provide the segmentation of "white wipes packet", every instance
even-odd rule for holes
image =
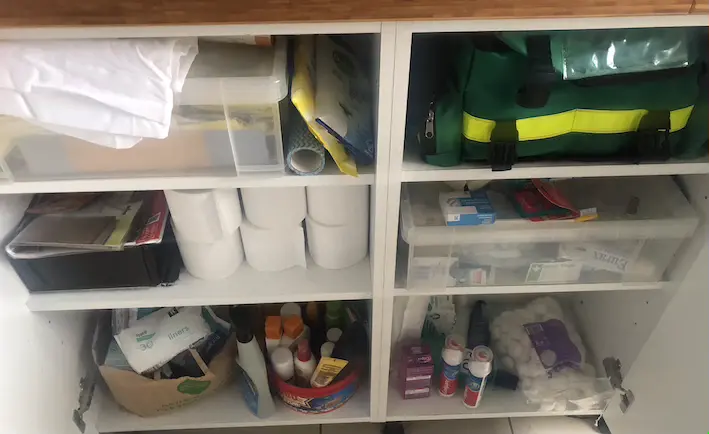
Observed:
[[[150,372],[159,368],[178,354],[187,349],[211,333],[210,327],[203,317],[201,307],[183,307],[181,308],[164,308],[136,321],[129,327],[121,331],[114,337],[124,355],[135,372],[140,373]]]

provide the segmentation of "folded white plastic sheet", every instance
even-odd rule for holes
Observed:
[[[169,131],[175,93],[181,91],[188,71],[198,51],[197,38],[163,39],[107,39],[40,41],[0,41],[0,114],[18,117],[57,133],[64,134],[101,145],[116,148],[130,148],[144,137],[165,138]]]

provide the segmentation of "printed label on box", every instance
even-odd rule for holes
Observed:
[[[582,263],[571,261],[565,262],[531,263],[529,267],[525,281],[527,283],[556,283],[575,282],[579,280],[582,267]]]

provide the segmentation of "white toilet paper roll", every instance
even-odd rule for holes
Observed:
[[[264,229],[256,227],[248,221],[243,221],[241,228],[246,259],[250,266],[259,271],[280,271],[296,266],[306,267],[305,250],[305,238],[302,224],[274,229]]]
[[[239,197],[236,189],[215,189],[213,190],[165,190],[165,194],[173,221],[175,231],[179,231],[183,239],[196,242],[214,242],[233,234],[240,226],[242,219],[242,215]]]
[[[367,220],[369,212],[369,186],[315,186],[306,188],[308,216],[317,222],[326,225],[333,226],[351,224]]]
[[[290,187],[286,188],[249,188],[241,189],[241,193],[247,220],[256,227],[266,229],[275,229],[287,227],[292,228],[302,222],[306,214],[306,200],[304,187]]]
[[[368,227],[367,220],[353,224],[334,226],[323,225],[308,217],[306,223],[309,252],[316,264],[327,269],[340,269],[349,267],[356,264],[366,257],[368,249]]]
[[[232,234],[226,235],[219,240],[208,242],[197,242],[185,238],[182,233],[175,230],[175,234],[185,267],[190,274],[196,278],[208,280],[216,280],[225,278],[233,274],[243,262],[244,252],[240,232],[237,228]]]

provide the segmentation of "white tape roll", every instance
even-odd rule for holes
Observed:
[[[225,278],[233,274],[243,262],[244,252],[240,232],[238,227],[235,232],[216,241],[206,242],[196,242],[186,238],[175,229],[175,234],[185,267],[190,274],[197,278],[207,280],[216,280]]]
[[[247,220],[254,226],[264,229],[293,228],[303,221],[306,215],[305,187],[290,187],[288,188],[249,188],[241,189],[241,193]]]
[[[317,222],[326,225],[333,226],[349,224],[354,224],[368,219],[369,211],[369,186],[315,186],[306,188],[308,215]]]
[[[340,269],[349,267],[356,264],[366,257],[368,249],[368,225],[366,220],[353,224],[334,226],[323,225],[308,216],[306,223],[309,252],[316,264],[327,269]]]
[[[301,224],[291,227],[284,227],[276,229],[262,229],[253,225],[248,221],[244,221],[240,229],[242,234],[246,259],[250,266],[259,271],[280,271],[296,266],[306,267],[305,248],[305,238],[303,229]]]
[[[235,232],[241,224],[242,216],[239,197],[236,189],[221,189],[217,190],[165,190],[165,194],[173,221],[175,231],[179,231],[184,240],[204,243],[218,241]]]

